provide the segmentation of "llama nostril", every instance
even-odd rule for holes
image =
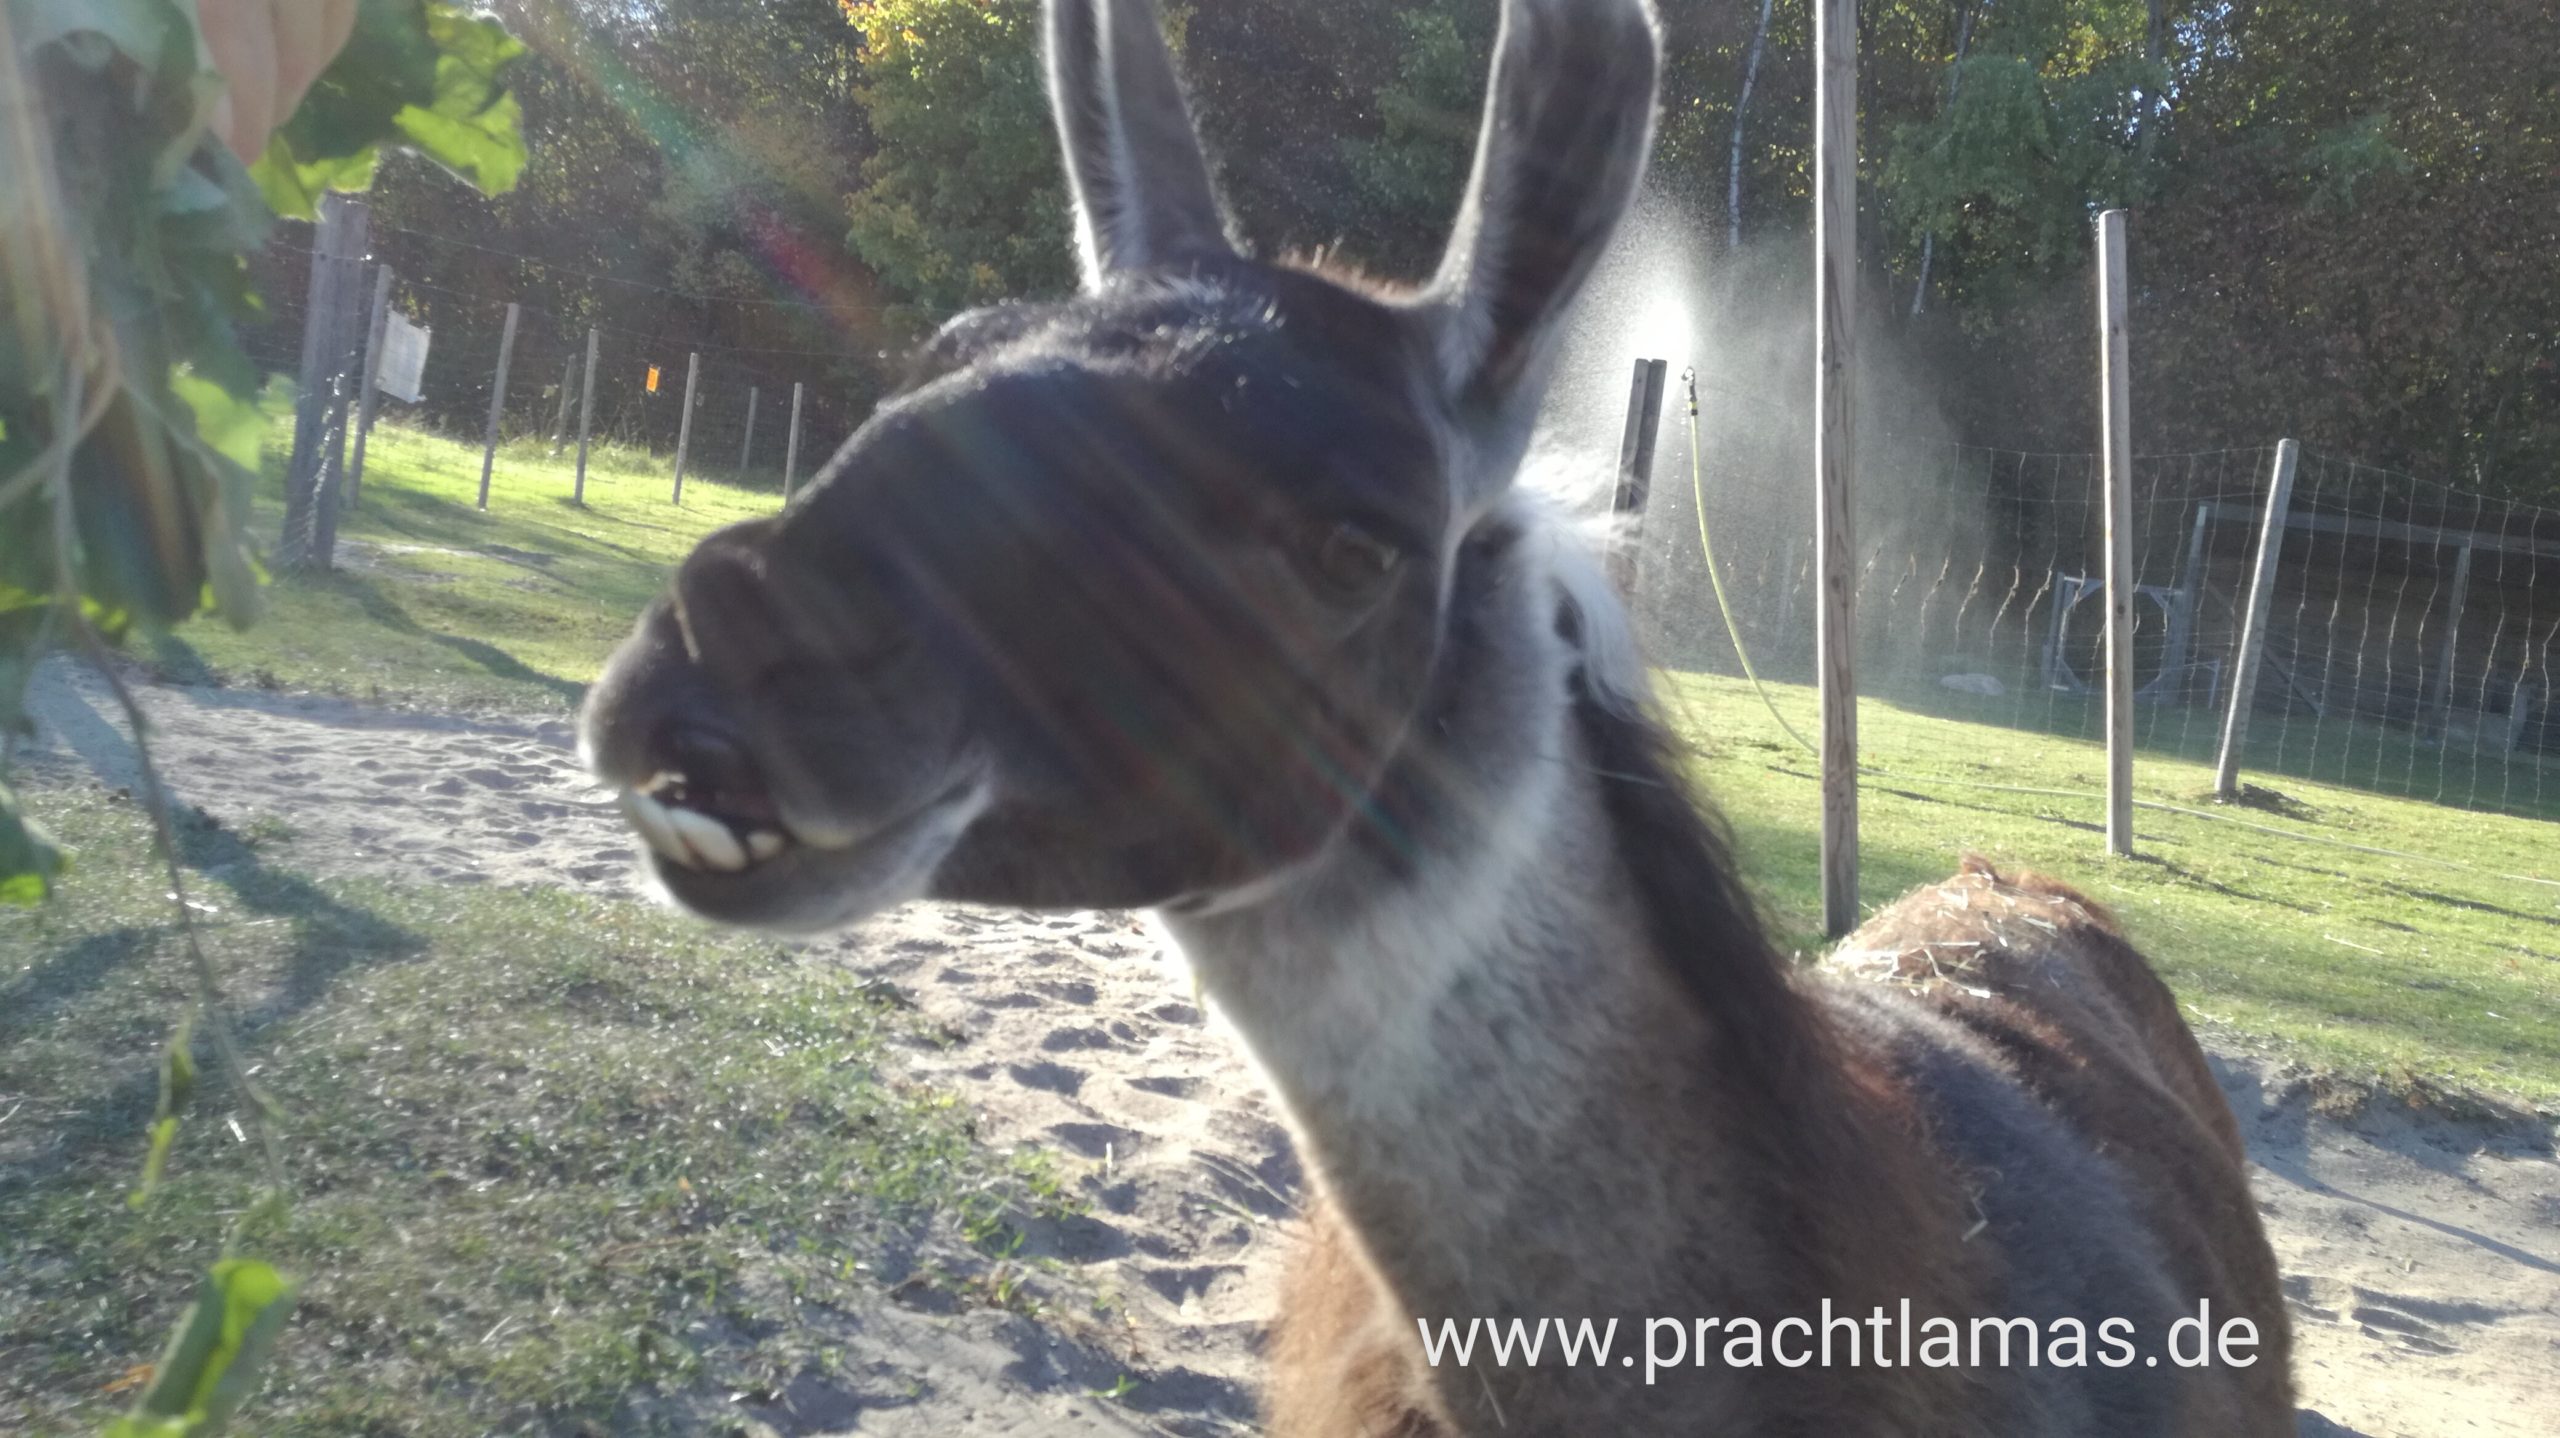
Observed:
[[[698,722],[678,720],[665,733],[661,748],[667,769],[675,775],[687,792],[724,811],[750,818],[767,806],[762,777],[735,735]]]

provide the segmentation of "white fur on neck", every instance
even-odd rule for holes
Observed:
[[[1256,903],[1158,916],[1159,928],[1191,967],[1201,990],[1262,1071],[1318,1169],[1402,1170],[1446,1206],[1446,1236],[1454,1243],[1497,1221],[1526,1175],[1485,1172],[1486,1155],[1504,1151],[1521,1126],[1543,1130],[1555,1096],[1577,1092],[1597,1035],[1611,1032],[1624,992],[1579,993],[1578,1014],[1553,1008],[1553,967],[1560,952],[1629,951],[1623,906],[1613,907],[1608,840],[1580,768],[1568,681],[1577,664],[1614,701],[1635,702],[1644,680],[1624,611],[1582,538],[1546,503],[1516,492],[1504,505],[1522,535],[1512,554],[1519,602],[1507,641],[1535,671],[1530,691],[1548,698],[1521,716],[1529,759],[1490,785],[1491,807],[1463,850],[1415,855],[1420,872],[1390,880],[1374,872],[1374,860],[1347,851],[1317,861]],[[1488,1007],[1519,1016],[1499,1071],[1457,1100],[1450,1087],[1449,1016]],[[1555,633],[1554,605],[1568,599],[1581,611],[1579,646]]]

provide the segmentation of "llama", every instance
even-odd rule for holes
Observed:
[[[923,348],[913,375],[784,513],[706,538],[611,662],[582,717],[588,764],[619,793],[665,891],[711,920],[790,931],[824,930],[918,896],[1026,907],[1153,909],[1267,1077],[1310,1166],[1311,1217],[1272,1337],[1271,1431],[1283,1435],[1631,1434],[2272,1435],[2291,1432],[2286,1320],[2231,1119],[2166,991],[2098,909],[2051,883],[1975,867],[1881,914],[1825,973],[1791,971],[1755,919],[1718,825],[1688,795],[1619,604],[1590,552],[1514,481],[1567,314],[1637,188],[1653,128],[1659,40],[1647,0],[1507,0],[1465,207],[1437,276],[1408,292],[1245,256],[1231,239],[1151,0],[1050,0],[1050,76],[1075,207],[1082,294],[964,315]],[[1606,1363],[1427,1355],[1433,1325],[1470,1320],[1620,1324]],[[2163,1343],[2200,1305],[2255,1332],[2206,1367],[2179,1367]],[[1985,1321],[2006,1344],[2015,1321],[2049,1344],[2003,1362],[1978,1350]],[[1976,1344],[1950,1364],[1930,1360],[1932,1320]],[[2123,1360],[2101,1340],[2109,1318],[2131,1326]]]

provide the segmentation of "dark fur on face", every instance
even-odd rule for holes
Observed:
[[[1314,275],[1227,259],[1062,305],[1004,307],[958,319],[920,357],[916,382],[861,431],[787,514],[706,540],[601,684],[590,710],[590,741],[606,770],[638,781],[719,740],[756,756],[795,833],[872,832],[962,786],[983,786],[988,806],[933,875],[933,893],[1001,902],[1144,906],[1242,883],[1308,856],[1356,809],[1431,677],[1450,504],[1429,396],[1412,383],[1417,336],[1395,311]],[[724,917],[797,919],[797,895],[767,893],[764,874],[705,876],[669,871],[680,896]]]

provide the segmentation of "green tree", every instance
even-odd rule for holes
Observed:
[[[2410,5],[2373,0],[2278,3],[2234,4],[2195,65],[2172,137],[2177,156],[2155,215],[2145,218],[2146,284],[2156,297],[2148,383],[2204,434],[2270,436],[2275,426],[2334,450],[2467,487],[2560,506],[2560,248],[2560,53],[2542,0]]]
[[[1915,271],[1918,252],[1933,241],[1941,258],[1935,277],[1958,303],[2001,307],[2082,264],[2090,250],[2090,216],[2098,209],[2138,203],[2152,193],[2153,179],[2139,120],[2145,97],[2167,88],[2167,69],[2148,55],[2149,29],[2145,6],[2101,0],[2009,0],[2002,4],[1965,6],[1957,21],[1969,44],[1947,80],[1947,100],[1924,118],[1893,124],[1883,146],[1884,241],[1893,256]]]
[[[1040,7],[1036,0],[844,0],[845,15],[862,35],[858,96],[878,144],[848,202],[849,245],[902,300],[892,314],[910,330],[920,330],[962,309],[1004,298],[1065,292],[1074,282],[1068,202],[1051,129],[1040,60]]]
[[[1434,262],[1467,183],[1482,103],[1493,29],[1491,6],[1442,2],[1412,7],[1396,18],[1402,34],[1396,73],[1377,93],[1378,133],[1339,140],[1364,205],[1366,257],[1400,271],[1418,274]]]

